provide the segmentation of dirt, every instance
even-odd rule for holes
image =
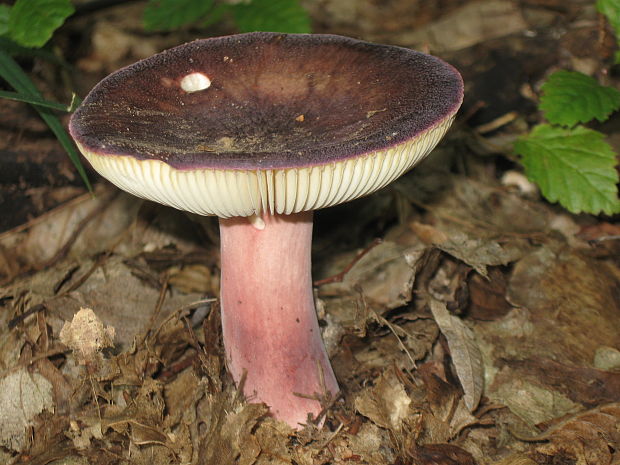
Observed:
[[[0,123],[0,464],[267,464],[520,465],[553,464],[611,465],[620,463],[620,231],[618,219],[571,214],[544,201],[513,160],[511,143],[542,117],[535,111],[541,81],[552,71],[565,66],[617,82],[608,30],[590,1],[445,0],[437,1],[323,0],[305,3],[312,15],[315,32],[331,32],[429,51],[456,65],[466,80],[466,100],[452,129],[430,157],[404,177],[372,196],[316,213],[313,261],[317,310],[325,342],[342,394],[327,403],[323,427],[312,423],[297,431],[269,417],[266,405],[245,402],[226,371],[219,320],[219,244],[216,219],[191,216],[123,194],[89,171],[96,193],[89,195],[61,148],[34,111],[24,104],[1,101]],[[67,102],[73,88],[82,96],[107,73],[165,48],[196,38],[234,32],[226,22],[207,30],[191,28],[168,34],[146,34],[139,24],[143,1],[78,14],[59,31],[56,46],[76,71],[68,75],[47,62],[25,58],[20,62],[47,97]],[[620,139],[616,116],[602,128],[615,146]]]

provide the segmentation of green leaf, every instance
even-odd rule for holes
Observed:
[[[585,212],[595,214],[603,212],[609,215],[620,212],[620,203],[616,186],[618,182],[618,174],[615,168],[616,155],[610,146],[604,139],[604,134],[581,126],[570,129],[561,128],[544,124],[535,127],[528,135],[519,139],[515,145],[515,151],[522,156],[521,160],[528,178],[539,186],[543,195],[551,202],[558,202],[568,210],[574,213]]]
[[[253,0],[249,3],[241,3],[234,5],[233,13],[236,24],[241,32],[266,31],[292,33],[307,33],[311,32],[310,21],[309,15],[304,8],[300,5],[298,0]]]
[[[161,30],[172,30],[184,25],[197,21],[205,17],[213,7],[213,0],[149,0],[143,15],[143,22],[145,29],[150,31]]]
[[[602,14],[606,16],[609,22],[613,28],[615,32],[616,36],[620,36],[620,0],[597,0],[596,5],[597,10]]]
[[[613,88],[600,85],[595,79],[579,72],[560,70],[551,75],[542,87],[543,93],[539,107],[544,113],[547,120],[552,123],[570,127],[580,122],[587,122],[595,118],[601,122],[606,120],[611,113],[620,107],[620,92]]]
[[[233,8],[233,5],[225,3],[217,3],[213,8],[208,14],[208,15],[200,24],[201,28],[206,28],[220,21],[224,16],[227,13]]]
[[[52,36],[55,30],[63,24],[66,18],[73,14],[75,10],[70,0],[17,0],[11,9],[8,24],[9,37],[19,44],[28,47],[42,47]]]
[[[0,5],[0,36],[7,34],[9,29],[8,30],[8,25],[9,17],[11,9],[8,5],[2,5],[4,4]]]
[[[42,100],[42,96],[36,87],[11,56],[2,50],[0,50],[0,76],[19,93]],[[89,181],[85,170],[80,160],[78,152],[57,116],[49,109],[35,106],[35,108],[59,141],[68,154],[68,155],[88,189],[92,192],[92,187]],[[74,107],[74,101],[70,106]]]

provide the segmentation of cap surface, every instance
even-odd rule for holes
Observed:
[[[223,216],[247,216],[261,212],[290,213],[336,204],[377,190],[410,168],[433,148],[451,124],[463,98],[463,83],[456,69],[436,58],[403,48],[373,44],[339,36],[253,33],[194,41],[169,50],[119,70],[98,83],[71,118],[70,133],[96,170],[120,187],[142,197],[193,212]]]

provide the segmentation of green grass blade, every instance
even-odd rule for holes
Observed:
[[[53,114],[51,109],[35,105],[34,107],[55,135],[58,140],[66,151],[69,157],[89,191],[92,191],[92,187],[79,157],[79,153],[73,143],[57,116]],[[20,94],[42,100],[42,96],[36,87],[11,56],[7,54],[4,50],[0,50],[0,76],[4,79]]]
[[[3,91],[0,90],[0,98],[2,98],[17,101],[31,104],[36,106],[64,112],[69,112],[72,105],[66,105],[37,98],[32,96],[28,94],[22,94],[17,92]]]
[[[59,119],[47,109],[43,108],[37,108],[40,115],[50,128],[56,137],[68,154],[69,157],[89,191],[92,192],[92,187],[79,157],[79,154],[72,141]]]

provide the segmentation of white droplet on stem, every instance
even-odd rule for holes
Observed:
[[[265,221],[259,216],[257,215],[252,215],[246,218],[248,219],[248,220],[251,225],[258,230],[264,230],[266,225]]]

